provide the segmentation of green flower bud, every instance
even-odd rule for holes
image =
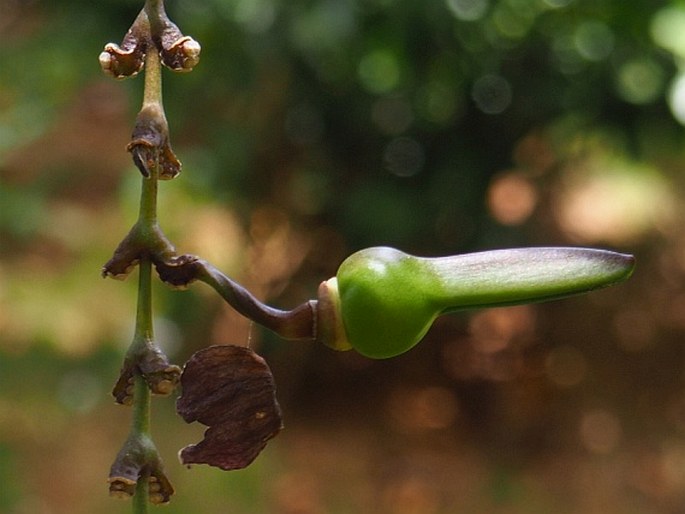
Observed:
[[[404,353],[420,341],[438,316],[447,312],[463,309],[500,306],[544,301],[581,293],[608,286],[629,278],[634,266],[633,256],[600,250],[580,248],[534,248],[499,250],[455,256],[435,258],[416,257],[391,248],[377,247],[359,251],[346,259],[339,268],[336,278],[322,283],[319,292],[318,340],[336,349],[353,348],[371,358],[388,358]]]

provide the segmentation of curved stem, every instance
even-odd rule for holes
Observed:
[[[197,274],[197,279],[204,282],[216,290],[236,311],[257,323],[273,331],[285,339],[303,339],[310,340],[315,338],[315,308],[313,302],[308,302],[288,311],[277,309],[264,304],[257,299],[246,289],[232,280],[208,263],[204,261],[199,261],[201,268]]]
[[[160,278],[166,283],[172,286],[184,288],[196,280],[202,281],[214,289],[232,307],[240,314],[276,333],[285,339],[298,340],[314,340],[316,336],[316,301],[312,300],[288,311],[273,308],[261,302],[242,286],[232,280],[208,262],[191,255],[183,255],[168,259],[156,259],[154,263]]]

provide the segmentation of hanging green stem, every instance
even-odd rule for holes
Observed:
[[[144,88],[143,109],[148,106],[153,105],[159,106],[160,110],[162,107],[162,95],[161,66],[159,54],[152,48],[146,53],[145,62],[145,81]],[[148,8],[146,3],[146,12],[148,12]],[[155,19],[148,16],[151,21]]]
[[[150,256],[144,253],[140,258],[139,267],[139,285],[135,335],[132,345],[149,345],[153,340],[151,289],[151,263]],[[150,246],[154,243],[153,237],[158,233],[157,218],[157,199],[158,183],[157,176],[158,160],[154,158],[149,169],[149,176],[142,179],[140,207],[137,229],[143,242]],[[156,52],[150,52],[146,55],[145,76],[145,84],[143,109],[153,106],[161,110],[161,67],[159,57]]]
[[[163,0],[146,0],[144,8],[145,13],[147,16],[149,21],[152,34],[160,34],[163,28],[164,24],[163,22],[166,17],[164,11]]]
[[[139,269],[138,299],[134,337],[125,357],[119,378],[112,392],[118,404],[134,406],[131,430],[111,467],[109,477],[110,495],[125,498],[133,497],[133,514],[148,513],[148,503],[167,504],[174,490],[164,472],[161,460],[150,435],[150,406],[152,394],[166,395],[172,392],[178,383],[181,372],[180,368],[170,363],[154,339],[152,311],[151,270],[153,262],[169,259],[175,255],[174,248],[161,231],[157,221],[157,203],[158,181],[173,178],[181,172],[181,164],[170,147],[168,125],[162,103],[162,65],[176,71],[189,71],[199,60],[200,45],[191,38],[183,35],[175,24],[166,17],[163,0],[146,0],[144,7],[119,45],[112,43],[106,45],[99,59],[104,72],[116,78],[132,77],[145,68],[143,104],[137,116],[130,143],[127,148],[143,177],[138,220],[116,249],[113,258],[103,267],[103,276],[125,278],[137,265]]]
[[[151,263],[149,256],[143,256],[139,263],[139,279],[136,324],[133,345],[149,346],[153,344],[154,336],[152,312]],[[150,176],[142,178],[140,209],[138,223],[144,235],[155,231],[157,223],[157,163],[150,167]],[[133,415],[132,432],[142,439],[148,439],[150,435],[150,412],[151,392],[141,373],[135,376],[133,403]],[[145,66],[145,82],[143,108],[151,107],[161,109],[161,63],[156,51],[147,52]],[[143,469],[137,481],[133,504],[133,514],[148,514],[150,477],[149,469]]]
[[[150,436],[150,417],[151,387],[159,392],[167,386],[159,387],[165,383],[165,378],[159,379],[157,372],[149,373],[145,359],[137,359],[136,356],[151,356],[153,361],[159,360],[161,354],[154,340],[152,309],[152,279],[151,274],[152,264],[149,252],[142,252],[139,262],[139,279],[135,334],[128,355],[139,361],[133,372],[133,417],[131,433],[129,439],[140,451],[141,461],[134,494],[133,514],[147,514],[149,500],[158,503],[165,503],[173,490],[161,471],[159,457]],[[144,246],[149,247],[154,246],[155,237],[159,230],[157,223],[157,203],[159,155],[153,146],[145,156],[148,174],[142,178],[142,183],[139,218],[137,222],[137,231]],[[142,112],[151,112],[155,120],[162,119],[166,125],[163,112],[161,97],[161,65],[159,55],[155,51],[147,53],[145,64],[145,86]],[[172,368],[162,359],[162,376]]]

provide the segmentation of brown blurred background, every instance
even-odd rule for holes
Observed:
[[[208,344],[249,344],[267,359],[276,377],[286,427],[250,468],[228,473],[200,466],[187,471],[176,461],[177,450],[201,437],[201,426],[187,426],[174,412],[174,398],[154,400],[153,433],[178,493],[164,512],[313,514],[372,512],[382,514],[502,513],[665,514],[685,512],[685,243],[684,220],[685,10],[676,0],[168,0],[169,16],[204,46],[200,65],[189,75],[164,74],[165,101],[174,148],[185,167],[179,179],[160,185],[160,224],[181,252],[201,255],[273,305],[289,308],[314,297],[319,282],[332,276],[346,255],[366,246],[391,245],[419,255],[442,255],[513,246],[584,245],[635,253],[639,264],[632,279],[617,287],[553,303],[451,315],[439,319],[422,344],[399,358],[379,362],[313,345],[286,343],[239,317],[202,284],[180,293],[155,284],[155,323],[158,339],[176,363]],[[109,394],[133,330],[136,276],[123,283],[99,278],[100,268],[136,218],[140,179],[125,149],[141,97],[142,78],[117,83],[101,74],[96,58],[106,42],[119,42],[142,4],[136,0],[70,1],[0,0],[0,505],[6,514],[129,513],[130,505],[107,497],[106,472],[129,428],[130,410],[116,405]]]

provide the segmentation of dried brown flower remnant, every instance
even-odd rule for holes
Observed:
[[[168,124],[164,113],[159,105],[149,105],[143,107],[136,118],[136,122],[131,141],[126,148],[132,155],[135,164],[145,178],[150,178],[152,168],[158,167],[157,177],[165,180],[175,178],[181,172],[181,163],[172,150],[169,140]]]
[[[136,484],[141,477],[147,476],[149,481],[149,499],[152,504],[167,504],[174,493],[174,489],[166,475],[154,444],[147,435],[137,434],[132,434],[121,449],[110,469],[109,482],[110,495],[124,499],[134,495]]]
[[[123,280],[127,278],[143,256],[148,256],[154,261],[173,261],[176,252],[174,247],[157,224],[149,225],[137,222],[117,247],[112,257],[102,268],[102,276]]]
[[[157,11],[150,15],[150,31],[153,42],[157,47],[164,65],[173,71],[182,72],[189,72],[199,63],[201,48],[199,43],[191,37],[183,34],[177,25],[168,18],[163,2],[156,2],[153,7]]]
[[[251,463],[263,449],[268,441],[282,429],[281,411],[275,396],[275,386],[272,374],[264,359],[248,348],[236,346],[212,346],[196,352],[186,364],[181,377],[182,395],[177,402],[177,410],[186,422],[198,421],[208,426],[202,441],[182,449],[179,455],[183,464],[208,464],[226,470],[242,469]]]
[[[190,72],[198,63],[201,50],[200,44],[195,40],[189,36],[183,36],[167,48],[166,46],[161,53],[163,64],[174,71],[183,72]]]
[[[147,340],[133,346],[128,352],[121,370],[119,378],[113,389],[112,393],[117,403],[130,406],[133,402],[133,381],[136,374],[140,372],[147,383],[152,393],[158,395],[170,395],[178,383],[181,371],[178,366],[170,364],[167,357],[154,341]]]
[[[108,43],[99,57],[99,61],[103,72],[117,79],[122,79],[135,76],[143,69],[145,54],[148,44],[148,39],[149,25],[147,17],[143,9],[140,13],[133,24],[124,37],[120,45],[113,43]]]
[[[152,19],[148,15],[146,9],[141,10],[135,21],[124,37],[120,45],[113,43],[108,43],[99,57],[101,68],[106,74],[118,79],[136,76],[143,69],[145,54],[150,48],[156,48],[162,59],[162,63],[171,70],[179,72],[190,72],[200,61],[201,45],[191,37],[183,34],[176,24],[169,19],[164,9],[163,2],[156,2],[157,11],[152,13]]]

